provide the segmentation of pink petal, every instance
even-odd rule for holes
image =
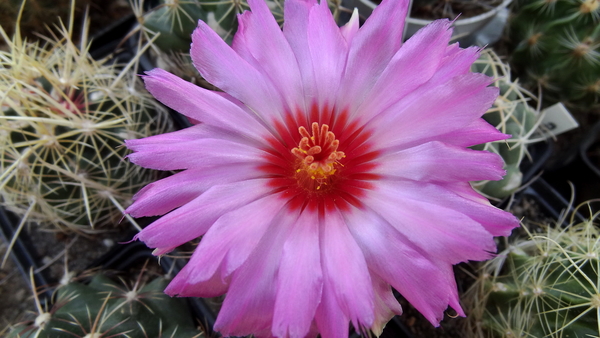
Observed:
[[[371,275],[372,285],[375,296],[374,309],[375,319],[371,329],[376,337],[380,336],[387,322],[392,319],[394,315],[402,315],[402,308],[394,296],[390,285],[383,280],[378,275]]]
[[[446,143],[456,145],[462,147],[468,147],[489,142],[504,140],[510,138],[510,135],[504,134],[499,131],[482,118],[473,120],[470,124],[459,131],[455,131],[441,135],[432,137],[432,141],[434,139]]]
[[[338,91],[342,74],[344,70],[348,50],[346,42],[332,16],[327,1],[321,1],[319,5],[312,7],[309,16],[308,31],[307,36],[311,59],[314,72],[317,100],[321,104],[332,104],[332,101]]]
[[[502,158],[496,154],[484,151],[477,151],[449,145],[440,142],[434,141],[396,152],[385,154],[377,160],[379,164],[372,172],[388,179],[406,179],[429,182],[491,180],[500,180],[505,173]]]
[[[491,258],[491,252],[496,252],[496,246],[492,235],[479,223],[459,212],[440,204],[428,203],[423,197],[416,201],[413,196],[406,192],[405,186],[421,196],[429,196],[427,186],[435,184],[418,183],[403,181],[385,181],[363,201],[370,208],[390,224],[408,240],[427,251],[428,255],[438,261],[453,264],[470,260],[483,260]],[[435,196],[430,198],[435,201]]]
[[[266,153],[255,147],[225,139],[209,139],[203,138],[185,141],[173,141],[169,138],[172,133],[135,140],[126,141],[126,146],[136,152],[127,156],[131,162],[144,167],[159,170],[176,170],[192,168],[203,168],[219,166],[227,166],[241,164],[247,165],[253,163],[260,165],[258,161]],[[196,126],[187,129],[205,126],[201,124]]]
[[[332,211],[327,214],[321,227],[322,234],[321,241],[321,257],[325,278],[329,280],[331,287],[341,311],[349,318],[356,329],[372,327],[374,319],[374,294],[369,271],[363,254],[350,233],[339,211]]]
[[[519,220],[513,215],[495,207],[490,204],[489,200],[477,193],[468,182],[457,182],[452,184],[446,183],[442,186],[436,187],[428,187],[431,193],[436,194],[436,199],[430,199],[431,203],[441,204],[454,209],[468,216],[481,224],[489,232],[495,236],[507,236],[511,234],[512,229],[519,226]]]
[[[215,273],[213,276],[206,280],[199,282],[192,283],[188,278],[196,266],[190,260],[186,265],[174,278],[167,287],[164,292],[170,296],[189,297],[216,297],[226,293],[230,283],[229,279],[223,281],[219,272]]]
[[[441,262],[435,263],[424,253],[428,249],[416,247],[391,226],[371,212],[355,209],[344,214],[345,218],[351,232],[364,253],[371,270],[392,286],[399,292],[434,325],[438,326],[449,304],[458,304],[457,293],[454,278],[450,264],[440,265]],[[393,259],[394,264],[390,264],[390,259]]]
[[[403,149],[421,143],[425,139],[459,130],[468,125],[474,120],[481,117],[493,103],[498,94],[498,87],[487,87],[490,83],[490,78],[477,72],[464,75],[458,76],[443,84],[426,90],[419,88],[370,121],[367,125],[382,126],[394,126],[394,128],[379,128],[377,133],[373,136],[373,141],[383,148],[390,147],[397,149]]]
[[[233,166],[218,166],[209,168],[195,169],[189,169],[149,184],[139,191],[133,198],[135,202],[124,211],[134,217],[141,217],[162,215],[193,200],[208,189],[214,185],[234,182],[258,177],[261,173],[254,168],[254,165],[240,165]]]
[[[376,115],[426,82],[436,73],[445,54],[452,32],[450,28],[451,22],[447,20],[436,20],[419,31],[408,40],[404,44],[393,57],[367,96],[357,113],[364,117],[370,117]]]
[[[358,9],[354,8],[353,12],[350,19],[344,26],[340,27],[340,31],[343,37],[345,38],[347,45],[351,45],[353,39],[356,35],[359,29],[359,16]]]
[[[313,0],[303,1],[305,0],[287,0],[285,4],[283,33],[295,55],[296,56],[303,84],[304,94],[308,101],[317,96],[315,77],[308,38],[308,30],[309,14],[312,8],[317,5],[317,1]]]
[[[286,109],[283,99],[271,82],[260,71],[256,69],[233,50],[204,22],[199,21],[198,27],[192,34],[191,56],[194,65],[207,81],[244,103],[256,114],[264,120],[271,121],[280,116]]]
[[[287,103],[288,107],[294,108],[304,100],[303,89],[298,63],[294,54],[272,14],[264,0],[248,0],[252,11],[247,11],[238,16],[239,27],[233,41],[232,48],[243,58],[264,74],[264,78],[269,79]]]
[[[270,333],[272,329],[275,301],[279,285],[278,281],[277,272],[281,261],[284,243],[289,236],[297,218],[297,214],[285,212],[279,214],[273,222],[259,243],[243,265],[233,273],[229,289],[214,327],[218,331],[225,337],[234,335],[243,336],[250,334]]]
[[[261,140],[268,131],[254,115],[250,115],[235,104],[218,94],[195,85],[163,70],[157,68],[148,72],[144,79],[146,87],[151,94],[162,103],[188,117],[198,121],[230,130],[235,133],[244,135],[250,139]]]
[[[219,270],[222,274],[220,278],[224,279],[243,264],[259,242],[286,201],[277,195],[269,195],[223,215],[214,223],[203,237],[191,258],[190,262],[191,268],[187,278],[190,283],[195,283],[209,279]]]
[[[135,238],[141,240],[150,248],[175,247],[203,235],[219,217],[228,212],[239,208],[270,193],[271,189],[268,185],[268,181],[264,179],[256,179],[220,185],[215,185],[195,199],[155,221],[137,234]]]
[[[347,338],[349,335],[349,319],[343,311],[341,310],[330,279],[326,279],[323,284],[323,292],[321,301],[318,306],[315,317],[315,321],[322,338]]]
[[[340,86],[337,106],[343,108],[349,107],[352,113],[363,101],[369,91],[387,66],[390,60],[400,47],[402,42],[402,33],[408,6],[408,0],[384,0],[378,5],[352,40],[349,50],[347,65]]]
[[[283,252],[277,278],[278,287],[274,310],[272,334],[278,337],[304,338],[308,333],[321,297],[323,278],[320,259],[319,240],[319,230],[318,213],[304,210],[295,222],[283,247]]]
[[[440,83],[446,82],[456,76],[464,75],[470,73],[470,68],[474,61],[478,59],[481,48],[474,46],[463,49],[459,49],[458,43],[456,43],[447,47],[447,52],[446,56],[442,61],[441,66],[431,79],[429,85],[434,86]]]

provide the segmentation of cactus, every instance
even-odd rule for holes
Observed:
[[[484,114],[483,118],[503,132],[513,136],[508,140],[488,143],[477,147],[480,151],[484,149],[501,155],[505,162],[506,175],[501,181],[488,181],[474,182],[473,186],[486,196],[499,199],[509,196],[521,186],[523,176],[520,170],[520,165],[527,154],[527,146],[542,139],[533,136],[540,122],[540,117],[536,110],[529,105],[536,98],[532,94],[525,90],[515,81],[511,81],[510,74],[510,68],[491,50],[484,50],[479,58],[472,66],[473,71],[483,73],[496,79],[494,83],[500,90],[500,94],[491,108]]]
[[[189,52],[192,31],[196,28],[198,20],[204,21],[224,39],[230,43],[237,28],[237,15],[250,8],[245,0],[240,1],[224,0],[157,0],[157,5],[149,10],[145,10],[144,0],[137,0],[132,3],[133,9],[143,32],[150,37],[159,34],[154,39],[154,44],[164,52]],[[283,1],[277,0],[272,0],[267,3],[280,24],[283,20]]]
[[[164,132],[171,127],[166,113],[141,86],[135,72],[137,58],[125,65],[110,64],[108,60],[96,61],[87,54],[89,46],[84,28],[81,51],[71,39],[73,12],[68,27],[61,24],[53,35],[45,40],[44,44],[39,42],[29,43],[22,39],[18,29],[11,40],[0,27],[0,33],[8,43],[8,51],[0,51],[0,162],[0,193],[2,205],[23,218],[22,227],[26,220],[46,225],[54,225],[56,229],[64,231],[93,232],[95,226],[119,221],[122,217],[121,210],[129,204],[132,196],[139,188],[156,179],[153,174],[123,160],[127,153],[126,147],[121,147],[124,139],[138,138]]]
[[[38,313],[35,319],[14,325],[7,338],[51,338],[81,337],[89,338],[112,337],[147,338],[172,338],[176,337],[189,338],[203,337],[202,332],[197,329],[184,300],[179,298],[172,298],[162,293],[168,282],[163,276],[159,277],[146,284],[141,281],[146,277],[145,266],[136,280],[116,282],[101,273],[96,273],[88,284],[70,281],[56,290],[54,304],[49,308],[41,305],[36,293],[34,293]]]
[[[470,327],[464,337],[598,337],[600,333],[600,280],[599,276],[600,230],[595,220],[600,214],[596,213],[588,220],[578,223],[573,222],[564,229],[547,226],[542,227],[546,233],[528,233],[530,238],[514,240],[507,248],[483,266],[475,283],[465,295],[464,301],[470,310]]]
[[[520,0],[515,3],[515,14],[509,24],[509,35],[513,45],[510,63],[513,68],[528,84],[541,85],[545,90],[544,98],[552,102],[562,101],[568,106],[583,109],[600,109],[600,0]]]

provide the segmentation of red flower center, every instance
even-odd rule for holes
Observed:
[[[373,189],[372,181],[380,177],[369,172],[375,167],[374,161],[380,153],[374,150],[369,141],[369,133],[357,123],[349,121],[345,111],[335,113],[335,109],[328,108],[318,109],[313,105],[309,115],[299,110],[294,114],[288,114],[284,122],[275,122],[274,126],[280,137],[268,137],[272,149],[267,149],[266,163],[260,167],[271,180],[270,184],[282,197],[290,201],[289,206],[293,208],[315,208],[323,211],[334,207],[345,209],[349,204],[360,206],[360,199],[368,189]]]

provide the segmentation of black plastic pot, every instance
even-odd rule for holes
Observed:
[[[600,179],[600,120],[588,132],[583,139],[581,144],[579,153],[582,160],[593,173]]]

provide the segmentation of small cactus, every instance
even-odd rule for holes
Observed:
[[[493,105],[482,117],[504,133],[512,135],[510,139],[489,143],[476,147],[480,150],[487,150],[501,155],[505,162],[506,175],[501,181],[484,181],[472,183],[474,187],[486,196],[499,199],[509,196],[521,187],[523,175],[519,166],[527,154],[527,146],[542,139],[534,137],[534,133],[539,125],[540,117],[536,110],[529,105],[535,101],[535,97],[519,85],[517,81],[511,81],[509,66],[502,62],[497,54],[488,49],[483,51],[480,57],[472,66],[472,71],[485,74],[495,79],[494,85],[500,89],[500,93]]]
[[[600,256],[600,230],[596,221],[597,213],[587,220],[579,223],[572,222],[564,229],[547,226],[542,227],[546,233],[529,233],[529,238],[515,240],[503,251],[483,266],[475,283],[465,295],[464,301],[469,309],[470,327],[464,337],[553,337],[598,337],[600,333]]]
[[[112,337],[145,338],[199,338],[205,335],[197,328],[184,300],[179,298],[171,298],[162,292],[169,282],[163,277],[159,277],[146,284],[142,282],[142,277],[146,277],[144,268],[136,280],[116,282],[101,273],[96,273],[88,284],[72,281],[60,286],[56,292],[54,304],[50,307],[43,307],[35,294],[37,312],[35,319],[14,325],[7,338],[61,338],[74,337],[89,338]]]
[[[231,0],[157,0],[157,5],[149,10],[145,10],[144,0],[137,0],[132,3],[133,7],[143,32],[150,36],[159,35],[152,41],[164,52],[188,52],[190,47],[191,35],[199,20],[204,21],[225,40],[230,42],[237,28],[237,15],[250,8],[246,0],[235,1]],[[269,0],[268,4],[279,23],[283,23],[283,0]]]
[[[8,51],[0,51],[0,189],[1,205],[25,219],[46,225],[54,225],[55,229],[66,231],[92,232],[95,226],[118,222],[122,217],[121,210],[129,204],[132,196],[141,187],[155,179],[150,171],[144,171],[122,159],[127,155],[127,149],[121,146],[124,139],[138,138],[164,132],[171,127],[166,113],[141,86],[135,72],[136,58],[126,65],[109,64],[108,60],[96,61],[89,56],[85,29],[80,50],[71,39],[73,12],[68,28],[60,24],[57,37],[55,33],[43,43],[30,43],[22,40],[18,29],[11,40],[0,26],[0,34],[8,43]]]
[[[563,101],[566,105],[588,110],[600,108],[600,0],[520,0],[515,2],[514,15],[509,24],[509,34],[512,44],[511,66],[528,84],[535,85],[539,84],[545,89],[544,98],[552,102]]]

